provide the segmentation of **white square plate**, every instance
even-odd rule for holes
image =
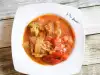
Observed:
[[[63,5],[52,3],[42,3],[40,4],[34,4],[28,5],[18,8],[18,9],[15,16],[13,25],[12,34],[12,40],[11,38],[12,46],[12,52],[13,62],[15,70],[26,74],[37,75],[66,75],[75,74],[79,72],[81,68],[83,60],[84,46],[84,35],[83,31],[82,22],[81,23],[82,16],[81,11],[73,7]],[[27,26],[29,22],[32,22],[30,21],[40,15],[48,13],[51,13],[56,14],[63,17],[64,18],[70,23],[73,28],[75,32],[76,39],[75,46],[72,53],[67,60],[67,61],[61,63],[54,66],[44,66],[37,63],[32,60],[31,59],[25,52],[22,46],[23,39],[23,35],[25,27]]]

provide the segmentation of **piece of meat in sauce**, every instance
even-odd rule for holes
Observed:
[[[31,36],[29,37],[30,45],[30,49],[33,54],[34,50],[36,42],[36,37],[35,36]]]
[[[47,35],[49,35],[53,36],[54,30],[54,23],[50,21],[51,22],[48,22],[45,26],[46,32],[47,30]]]
[[[54,27],[54,34],[57,36],[55,37],[60,37],[61,36],[61,32],[60,21],[56,21]]]
[[[38,37],[36,41],[35,47],[34,51],[35,50],[33,54],[35,57],[42,57],[48,54],[51,49],[52,51],[52,44],[48,41],[44,41],[44,38],[42,37]]]
[[[39,26],[39,28],[42,32],[43,31],[45,30],[44,25],[48,22],[44,20],[46,19],[42,18],[44,17],[40,17],[37,22],[38,22]]]

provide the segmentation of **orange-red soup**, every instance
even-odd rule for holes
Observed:
[[[24,33],[23,40],[23,47],[25,51],[31,59],[32,59],[36,62],[40,64],[47,65],[54,65],[66,60],[68,58],[72,51],[75,43],[75,37],[74,32],[70,25],[66,20],[59,16],[52,14],[47,14],[40,16],[30,22],[26,28]]]

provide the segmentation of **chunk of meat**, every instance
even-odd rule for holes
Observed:
[[[70,45],[73,45],[74,42],[72,37],[70,36],[69,35],[68,42]]]
[[[55,29],[54,33],[57,37],[61,36],[61,32],[60,23],[59,21],[56,21],[55,25],[54,29],[55,27],[54,31]]]
[[[57,37],[55,38],[53,38],[52,42],[54,45],[55,46],[62,43],[60,42],[62,41],[61,38]]]
[[[36,41],[36,37],[35,36],[31,36],[29,37],[30,45],[30,49],[33,54],[35,46]]]
[[[40,24],[39,25],[39,30],[44,31],[45,30],[44,25]]]
[[[65,45],[67,43],[69,39],[69,35],[65,35],[62,37],[62,41]]]
[[[63,37],[63,41],[66,42],[67,42],[69,38],[70,37],[66,35],[66,36]]]
[[[59,51],[63,53],[64,52],[66,51],[65,44],[63,43],[61,38],[57,38],[53,40],[54,48],[55,51]]]
[[[54,23],[53,22],[49,22],[46,26],[45,24],[45,28],[48,33],[46,34],[51,35],[52,35],[54,31]]]
[[[36,37],[34,36],[30,36],[29,39],[32,44],[35,45],[36,41]]]
[[[57,50],[62,51],[64,49],[65,45],[63,44],[59,44],[55,46],[54,50]]]
[[[42,45],[42,49],[49,52],[51,49],[52,51],[52,47],[53,48],[51,43],[48,41],[44,41],[44,43]]]
[[[41,16],[38,20],[39,25],[39,29],[42,31],[44,31],[45,30],[44,25],[48,22],[42,17]]]
[[[33,46],[32,42],[30,42],[30,50],[33,55],[34,49],[34,44]]]
[[[39,17],[38,19],[38,23],[42,25],[45,25],[47,23],[45,19],[43,17]]]
[[[50,41],[51,42],[53,38],[52,36],[46,36],[45,40],[48,41]]]
[[[42,56],[47,55],[50,50],[52,50],[52,44],[48,41],[43,41],[45,40],[41,37],[37,38],[35,46],[35,50],[33,54],[35,57],[44,57]]]
[[[43,31],[42,30],[39,34],[40,37],[45,38],[46,37],[46,33]]]

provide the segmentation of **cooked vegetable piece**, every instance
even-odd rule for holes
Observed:
[[[43,44],[43,40],[45,40],[41,37],[38,37],[36,41],[35,47],[35,51],[33,51],[37,54],[41,54],[41,45]],[[34,55],[35,55],[35,54],[34,53]],[[39,55],[38,56],[39,58]],[[41,55],[40,56],[41,58]],[[36,57],[37,57],[37,56],[36,55]]]
[[[23,47],[26,49],[30,48],[29,47],[29,42],[27,41],[23,43]]]
[[[33,53],[31,54],[34,55],[36,57],[42,57],[46,55],[47,54],[43,54]]]
[[[30,29],[31,33],[35,35],[36,36],[38,36],[39,32],[39,27],[38,23],[34,22],[33,24],[30,24],[31,29],[30,27]]]

